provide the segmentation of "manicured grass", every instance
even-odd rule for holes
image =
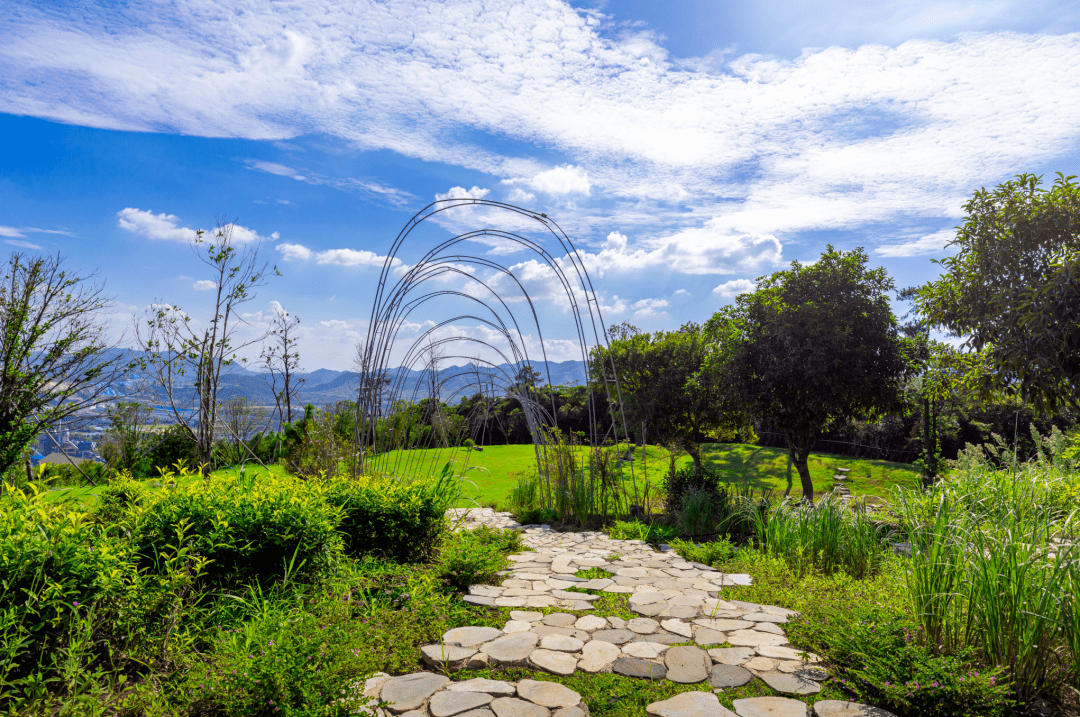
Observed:
[[[486,446],[483,451],[463,449],[426,449],[398,452],[384,457],[391,471],[396,469],[415,474],[430,470],[438,471],[449,459],[458,462],[457,470],[472,469],[467,472],[466,498],[458,507],[473,505],[473,501],[505,508],[507,495],[521,474],[530,474],[536,471],[536,453],[531,445]],[[809,465],[816,495],[831,490],[839,468],[849,468],[847,486],[857,495],[886,498],[895,484],[915,488],[918,484],[918,474],[907,464],[853,458],[830,454],[811,454]],[[702,447],[705,465],[721,470],[721,481],[734,485],[748,482],[756,489],[770,489],[780,496],[787,491],[787,458],[785,449],[766,448],[745,444],[707,444]],[[641,483],[645,475],[652,486],[660,486],[670,471],[670,451],[656,446],[647,446],[644,453],[640,447],[635,447],[632,466],[635,478]],[[790,495],[796,497],[803,495],[798,474],[793,467]],[[676,468],[688,467],[692,461],[687,454],[676,456]],[[631,463],[619,463],[626,481],[630,479]]]

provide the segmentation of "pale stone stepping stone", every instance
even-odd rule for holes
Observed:
[[[492,604],[498,607],[522,607],[526,606],[527,599],[524,597],[495,597]]]
[[[475,678],[466,681],[450,683],[445,689],[452,692],[481,692],[493,695],[513,695],[517,692],[513,684],[505,681],[480,678]]]
[[[814,717],[896,717],[893,713],[880,708],[862,704],[835,700],[822,700],[814,704]]]
[[[661,627],[669,632],[677,634],[687,638],[691,638],[693,634],[691,625],[680,620],[671,619],[661,621]]]
[[[628,601],[630,606],[652,604],[666,602],[665,597],[662,593],[650,591],[648,592],[642,592],[633,594]]]
[[[754,622],[786,623],[788,620],[786,615],[772,612],[756,612],[754,613],[748,613],[743,616],[743,619]]]
[[[658,622],[649,618],[636,618],[628,621],[627,628],[632,631],[639,634],[648,634],[656,632],[660,626]]]
[[[808,710],[806,705],[799,701],[787,698],[769,696],[737,699],[732,702],[738,717],[808,717]]]
[[[580,630],[591,631],[607,628],[608,623],[605,618],[592,615],[580,617],[575,623],[575,627]]]
[[[632,642],[623,646],[621,651],[625,654],[634,657],[644,659],[655,659],[660,657],[668,648],[668,646],[660,643],[646,642]]]
[[[737,717],[734,713],[721,705],[717,696],[708,692],[685,692],[666,700],[649,704],[646,708],[647,714],[656,717]]]
[[[612,665],[613,672],[624,676],[651,679],[655,681],[663,680],[666,676],[667,671],[664,665],[630,657],[619,657]]]
[[[542,623],[546,625],[560,627],[570,627],[574,625],[578,619],[576,616],[565,613],[555,613],[544,616],[541,620]]]
[[[394,714],[399,714],[420,708],[428,698],[443,686],[450,682],[449,678],[433,673],[417,673],[390,678],[383,686],[380,692],[380,698],[389,704],[387,709]]]
[[[784,694],[807,695],[820,693],[821,687],[818,682],[804,678],[799,673],[787,673],[778,671],[758,673],[757,676],[775,691]]]
[[[478,654],[475,648],[468,648],[450,644],[441,645],[434,644],[421,647],[421,658],[423,662],[438,669],[446,669],[454,671],[470,668],[479,668],[483,666],[483,661],[470,659]]]
[[[802,660],[801,656],[805,651],[787,646],[762,645],[755,648],[757,654],[766,657],[782,660]],[[812,653],[805,653],[809,655],[809,662],[815,662],[820,661],[820,658]]]
[[[701,618],[693,621],[695,625],[720,632],[726,632],[754,628],[754,623],[746,620],[726,619],[717,619]]]
[[[493,640],[501,635],[503,632],[495,628],[487,627],[458,627],[450,630],[443,634],[443,642],[449,645],[459,645],[463,647],[474,647]]]
[[[729,688],[742,686],[750,682],[754,677],[753,673],[741,667],[724,664],[713,665],[709,681],[710,686],[714,688]]]
[[[757,622],[754,627],[755,630],[771,634],[784,635],[784,630],[774,623],[766,622]]]
[[[666,609],[660,613],[661,616],[677,618],[692,618],[697,616],[699,612],[699,608],[684,606],[673,606]]]
[[[466,692],[445,691],[434,694],[431,698],[428,707],[432,717],[447,717],[485,706],[494,699],[492,695],[480,692]]]
[[[485,585],[479,584],[481,585],[472,585],[468,587],[469,594],[488,597],[497,597],[503,594],[503,588],[495,586]]]
[[[540,649],[571,653],[579,652],[584,645],[584,641],[565,635],[552,634],[543,636],[540,641],[539,645]]]
[[[810,663],[798,661],[785,661],[778,664],[777,671],[797,674],[803,678],[820,682],[827,680],[830,676],[826,671],[814,666]]]
[[[734,665],[740,665],[746,662],[752,658],[757,654],[753,648],[745,647],[733,647],[731,648],[715,648],[708,650],[708,653],[715,663],[719,664]]]
[[[536,608],[548,608],[558,606],[558,600],[555,598],[548,595],[542,595],[540,596],[533,596],[526,598],[525,606]]]
[[[532,623],[523,621],[510,620],[504,626],[502,632],[506,634],[512,634],[518,632],[523,632],[527,631],[532,627]]]
[[[666,603],[658,602],[657,603],[653,603],[631,606],[630,609],[637,614],[649,617],[654,617],[659,616],[670,609]]]
[[[756,656],[744,662],[741,666],[755,673],[771,672],[775,670],[780,662],[774,659]]]
[[[539,640],[539,636],[531,632],[523,632],[504,636],[481,646],[481,650],[491,658],[492,662],[498,665],[508,665],[512,666],[522,664],[536,646]]]
[[[612,664],[621,654],[621,650],[617,645],[599,640],[593,640],[585,644],[582,650],[582,657],[577,666],[587,672],[596,673],[610,670]]]
[[[543,613],[531,611],[511,611],[510,615],[512,620],[516,621],[531,622],[540,621],[544,617]]]
[[[686,642],[687,638],[680,636],[659,632],[643,635],[639,635],[634,638],[634,642],[653,642],[668,645],[679,643]]]
[[[739,630],[727,633],[728,641],[732,646],[747,646],[754,647],[768,645],[782,645],[787,643],[787,636],[779,635],[774,635],[754,630]]]
[[[703,628],[698,628],[694,637],[694,641],[699,645],[703,646],[723,644],[728,641],[727,637],[724,633],[709,629]]]
[[[496,717],[549,717],[550,713],[546,708],[534,704],[517,698],[509,697],[501,697],[491,701],[490,706]]]
[[[494,598],[472,595],[465,595],[461,598],[465,603],[483,606],[490,606],[494,605]]]
[[[535,667],[557,674],[566,676],[574,673],[577,666],[577,658],[566,652],[543,649],[536,649],[529,654],[528,662]]]
[[[693,646],[676,646],[667,650],[664,658],[667,669],[667,679],[674,682],[685,684],[693,684],[701,682],[708,678],[711,665],[711,660],[705,651]]]
[[[634,639],[635,633],[625,629],[611,629],[607,630],[598,630],[592,634],[593,641],[603,641],[617,645],[621,645]]]
[[[550,708],[574,707],[581,703],[582,699],[578,693],[560,684],[553,682],[545,682],[529,680],[523,680],[518,683],[518,693],[520,697],[536,704]]]

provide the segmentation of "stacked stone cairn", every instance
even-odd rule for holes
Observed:
[[[647,714],[661,717],[808,717],[812,712],[796,697],[820,693],[820,683],[829,678],[816,656],[789,646],[783,626],[795,613],[784,608],[721,598],[723,587],[752,584],[750,575],[722,573],[709,566],[685,561],[665,545],[658,551],[637,540],[614,540],[599,532],[560,533],[547,526],[518,526],[512,515],[487,509],[455,510],[450,518],[460,527],[490,526],[523,531],[523,543],[533,551],[509,557],[515,567],[504,573],[501,586],[472,585],[464,600],[473,604],[516,608],[503,627],[459,627],[446,632],[439,643],[422,647],[422,661],[442,673],[496,667],[525,667],[567,677],[577,672],[617,674],[641,679],[707,686],[714,691],[687,692],[647,706]],[[364,693],[390,703],[399,699],[396,685],[425,684],[423,697],[396,702],[387,708],[391,714],[421,717],[583,717],[589,710],[578,694],[556,683],[525,681],[516,684],[485,679],[454,683],[434,672],[399,677],[375,676]],[[627,594],[634,619],[553,612],[544,615],[538,608],[561,608],[581,612],[591,611],[598,595],[567,590],[571,588]],[[820,701],[812,708],[814,717],[893,717],[884,710],[850,702]],[[792,697],[762,697],[734,700],[735,713],[722,706],[714,692],[744,685],[758,678],[776,692]],[[610,577],[581,578],[575,573],[597,567]],[[535,699],[540,686],[561,696],[558,705],[551,698]],[[468,698],[441,696],[445,692],[476,695]]]

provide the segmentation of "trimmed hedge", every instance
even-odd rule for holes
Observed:
[[[357,480],[340,480],[331,485],[327,493],[330,504],[341,511],[340,530],[346,552],[352,555],[371,554],[401,562],[417,562],[431,557],[446,526],[446,496],[442,493],[438,482],[401,482],[383,478],[361,478]]]

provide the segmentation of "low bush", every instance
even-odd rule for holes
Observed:
[[[487,526],[481,526],[475,529],[458,531],[445,540],[440,552],[437,568],[437,573],[442,580],[457,590],[465,590],[469,585],[495,582],[499,572],[510,567],[506,556],[521,550],[520,537],[516,532],[494,529]]]
[[[711,566],[731,559],[734,555],[736,550],[728,537],[704,543],[697,543],[676,538],[670,541],[670,545],[681,557],[690,562],[695,562]]]
[[[93,518],[100,524],[106,526],[112,526],[125,523],[133,510],[137,510],[147,498],[150,493],[145,484],[126,475],[121,474],[115,477],[106,485],[100,488],[97,494],[98,499],[91,511]]]
[[[355,480],[339,480],[330,485],[327,495],[330,504],[341,511],[340,529],[346,552],[354,556],[368,554],[401,562],[415,562],[428,559],[433,555],[446,528],[445,509],[454,501],[446,494],[450,489],[443,481],[401,481],[388,478],[362,478]]]
[[[144,566],[152,567],[163,553],[178,550],[177,530],[184,530],[193,550],[210,561],[206,567],[206,580],[213,586],[224,586],[233,582],[272,581],[290,574],[297,577],[314,575],[326,568],[341,540],[336,531],[340,518],[339,510],[328,502],[325,487],[319,481],[306,481],[290,476],[267,474],[218,474],[203,481],[183,472],[173,480],[168,474],[161,490],[144,503],[133,535]]]
[[[612,523],[604,529],[611,538],[625,540],[641,540],[647,543],[653,543],[666,542],[679,536],[679,531],[677,527],[655,523],[648,523],[636,521],[624,521],[620,520]]]
[[[554,510],[543,508],[522,508],[513,511],[515,519],[522,525],[542,525],[554,523],[558,521],[558,515]]]

